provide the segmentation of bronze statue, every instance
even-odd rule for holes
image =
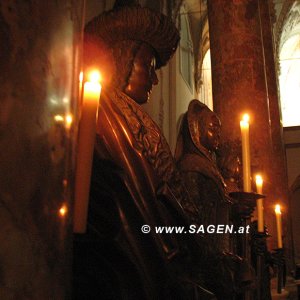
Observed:
[[[241,174],[242,170],[241,165],[242,165],[241,160],[241,144],[239,140],[233,140],[235,141],[222,142],[216,151],[217,155],[217,165],[219,170],[223,177],[227,187],[228,192],[236,192],[241,190],[242,181]]]
[[[227,192],[224,180],[217,167],[215,157],[215,152],[219,145],[220,140],[221,122],[217,115],[209,109],[206,105],[195,99],[190,102],[187,113],[184,115],[180,130],[175,154],[178,166],[182,173],[186,187],[191,197],[186,199],[197,206],[197,225],[203,225],[205,229],[209,225],[219,226],[219,224],[226,225],[230,225],[230,216],[231,200]],[[237,256],[229,252],[231,251],[229,234],[210,234],[204,233],[202,246],[206,254],[203,258],[202,263],[202,267],[206,270],[205,283],[212,292],[216,295],[218,299],[234,299],[241,290],[245,283],[249,284],[252,278],[247,265]]]
[[[197,223],[202,224],[206,226],[210,224],[228,224],[229,220],[228,212],[231,202],[226,190],[226,186],[222,176],[217,167],[215,159],[215,151],[219,145],[221,127],[221,123],[217,115],[211,111],[208,107],[197,100],[193,100],[189,103],[188,111],[184,116],[182,122],[175,153],[178,166],[182,173],[187,188],[191,196],[191,200],[195,203],[198,209],[198,216]]]
[[[176,49],[179,39],[178,31],[171,21],[163,15],[137,5],[123,6],[118,3],[114,9],[97,17],[87,24],[85,31],[85,68],[96,66],[101,70],[104,79],[98,115],[97,134],[94,158],[87,235],[75,239],[74,272],[74,299],[94,299],[98,294],[107,299],[212,299],[213,295],[199,286],[198,245],[194,237],[186,235],[158,234],[155,231],[155,226],[172,226],[187,225],[184,213],[180,205],[184,200],[186,194],[169,147],[159,128],[151,118],[138,105],[148,101],[152,86],[158,82],[155,70],[166,64]],[[150,229],[146,234],[140,231]]]

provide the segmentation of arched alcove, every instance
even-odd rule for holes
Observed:
[[[281,105],[282,122],[284,129],[284,138],[288,175],[288,180],[290,186],[299,174],[300,166],[300,95],[300,14],[300,1],[295,1],[288,6],[289,10],[286,10],[281,31],[279,36],[278,51],[280,71],[279,74],[280,99]]]
[[[290,220],[292,228],[293,248],[294,265],[300,265],[300,240],[297,234],[300,230],[300,226],[298,212],[300,208],[299,195],[299,181],[300,159],[300,1],[285,2],[284,18],[282,22],[283,26],[281,27],[278,52],[280,69],[279,75],[280,97],[282,118],[282,122],[284,129],[284,138],[288,176],[288,180],[290,188]]]
[[[197,64],[197,72],[196,77],[197,91],[199,100],[208,106],[212,111],[213,109],[212,83],[211,57],[210,52],[209,26],[207,16],[207,12],[205,12],[203,17],[201,26],[202,28],[201,32],[201,36],[199,46],[199,56]]]
[[[213,110],[212,86],[211,62],[210,49],[208,49],[205,54],[202,62],[201,73],[201,81],[199,97],[200,101],[204,103],[212,110]]]
[[[280,88],[280,92],[282,115],[282,121],[284,127],[296,126],[300,126],[300,34],[296,34],[291,36],[283,45],[280,52],[280,74],[279,78]]]
[[[181,36],[180,43],[180,72],[188,87],[190,88],[191,92],[193,92],[193,86],[194,88],[193,79],[193,68],[194,64],[193,49],[193,44],[190,31],[190,27],[188,15],[184,5],[181,7],[180,16],[180,38]]]
[[[280,65],[280,73],[279,77],[281,106],[282,112],[282,121],[284,127],[299,126],[300,124],[300,72],[300,2],[296,0],[287,14],[281,34],[280,39],[279,57]]]

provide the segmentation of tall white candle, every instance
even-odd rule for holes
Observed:
[[[282,229],[281,212],[280,206],[278,203],[275,207],[276,220],[277,230],[277,236],[278,248],[282,248]]]
[[[90,74],[90,80],[84,83],[83,99],[82,104],[81,117],[79,125],[78,146],[76,171],[75,182],[75,192],[74,215],[73,229],[75,233],[84,233],[86,229],[88,210],[90,185],[92,165],[96,128],[97,111],[101,92],[101,86],[99,82],[100,78],[99,72]]]
[[[251,178],[250,157],[250,153],[249,132],[249,115],[245,114],[240,122],[241,133],[242,143],[242,152],[243,172],[243,187],[245,192],[251,192]]]
[[[258,224],[258,232],[264,232],[264,217],[263,212],[264,208],[263,207],[263,200],[261,197],[259,200],[258,198],[256,202],[257,206],[257,210]],[[263,180],[261,176],[257,174],[256,179],[256,186],[257,192],[258,194],[262,194]]]

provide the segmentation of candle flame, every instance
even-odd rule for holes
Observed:
[[[281,214],[281,208],[279,204],[276,204],[275,207],[275,213],[277,214]]]
[[[249,115],[248,114],[244,114],[243,117],[243,121],[248,123],[250,119]]]
[[[59,215],[63,217],[65,216],[68,210],[66,205],[64,204],[59,210]]]
[[[88,79],[88,81],[96,83],[96,82],[100,82],[101,80],[101,75],[99,71],[98,70],[94,70],[90,72],[89,72],[87,77]]]
[[[258,185],[262,185],[263,183],[263,179],[261,175],[256,175],[256,184]]]

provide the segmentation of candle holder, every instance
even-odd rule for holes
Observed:
[[[233,199],[234,204],[233,205],[233,218],[236,226],[242,226],[245,228],[250,227],[251,219],[252,214],[256,206],[256,200],[262,198],[266,196],[252,192],[237,191],[239,192],[232,192],[228,195]],[[241,235],[238,235],[236,240],[237,244],[237,253],[247,261],[251,261],[251,257],[250,244],[249,234],[245,234]],[[251,299],[251,292],[247,291],[245,294],[245,299]]]
[[[256,200],[265,196],[256,193],[239,191],[240,192],[232,192],[228,194],[233,200],[234,204],[233,205],[233,217],[235,226],[242,226],[246,228],[249,225],[250,228],[250,221],[251,217],[256,205]],[[244,234],[240,240],[238,235],[237,244],[237,251],[239,255],[246,259],[250,260],[249,238],[247,234]]]
[[[277,266],[277,280],[278,278],[277,285],[277,293],[280,294],[281,294],[282,290],[285,286],[286,280],[286,269],[284,253],[284,248],[275,248],[277,249],[273,249],[272,256],[272,260],[273,264]]]
[[[270,292],[270,283],[269,268],[268,270],[269,264],[269,259],[271,254],[267,248],[267,238],[270,236],[267,231],[266,227],[264,227],[264,232],[258,232],[258,222],[254,221],[251,225],[251,247],[252,263],[256,270],[256,298],[257,300],[269,298],[271,297]]]

